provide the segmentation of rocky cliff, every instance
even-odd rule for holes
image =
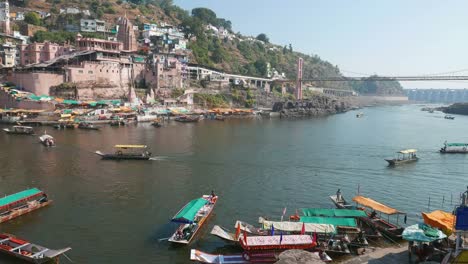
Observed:
[[[354,107],[350,100],[343,98],[339,98],[323,95],[317,95],[307,100],[301,101],[292,101],[276,102],[273,106],[273,112],[279,112],[282,117],[312,117],[323,116],[333,114],[342,113],[352,109]]]

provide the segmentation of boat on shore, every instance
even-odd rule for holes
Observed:
[[[51,136],[44,132],[44,135],[43,135],[39,137],[40,143],[47,147],[51,147],[55,146],[55,139]]]
[[[213,195],[204,195],[200,198],[195,199],[186,204],[172,219],[170,222],[179,223],[178,227],[171,237],[168,240],[169,242],[181,244],[189,244],[194,238],[203,225],[211,214],[215,206],[219,196]]]
[[[395,166],[404,164],[411,163],[418,161],[419,159],[416,155],[417,150],[415,149],[405,149],[407,150],[402,150],[396,153],[398,154],[397,158],[391,159],[385,159],[389,164],[389,166]]]
[[[52,200],[48,200],[47,195],[43,192],[36,188],[25,190],[5,197],[0,199],[0,223],[5,222],[17,217],[28,213],[38,209],[46,206],[53,202]]]
[[[104,160],[149,160],[151,157],[151,152],[147,151],[147,146],[145,145],[115,145],[114,148],[116,149],[115,153],[111,154],[112,153],[106,154],[99,151],[94,152],[98,155]]]
[[[447,154],[464,154],[468,153],[468,143],[449,143],[445,142],[443,147],[439,150],[440,153]]]
[[[99,130],[100,128],[88,122],[83,122],[79,123],[78,127],[79,129],[92,130]]]
[[[359,205],[372,210],[371,212],[365,211],[368,217],[360,217],[361,220],[366,223],[373,228],[379,231],[386,237],[392,240],[400,240],[402,237],[403,227],[399,225],[399,216],[404,214],[404,218],[403,222],[406,223],[406,213],[397,210],[374,200],[370,198],[358,195],[352,199]],[[396,216],[396,223],[390,223],[390,216]],[[384,220],[382,217],[382,214],[387,215],[388,220]]]
[[[200,116],[194,116],[182,115],[184,116],[179,116],[174,119],[175,121],[180,122],[187,123],[194,122],[198,122],[200,120]]]
[[[14,126],[11,128],[7,128],[3,129],[7,134],[22,135],[34,135],[35,133],[33,128],[29,126]]]
[[[309,235],[287,235],[279,234],[281,235],[263,236],[249,236],[244,233],[243,239],[239,239],[240,245],[245,251],[250,252],[260,251],[275,250],[282,250],[297,249],[310,250],[316,247],[317,245],[316,237],[313,238]]]
[[[28,262],[37,264],[54,262],[58,264],[58,257],[72,249],[69,247],[63,249],[55,250],[44,247],[16,237],[12,235],[4,233],[0,233],[0,252],[17,258]]]

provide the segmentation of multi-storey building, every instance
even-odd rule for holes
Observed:
[[[42,43],[37,43],[25,44],[19,45],[20,53],[20,64],[22,65],[35,64],[44,62],[49,61],[59,56],[70,53],[72,50],[71,46],[67,45],[60,45],[55,43],[47,42]]]

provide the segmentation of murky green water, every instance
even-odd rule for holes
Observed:
[[[0,231],[14,234],[37,243],[54,248],[70,246],[74,249],[67,255],[76,263],[188,263],[190,248],[197,248],[211,253],[236,250],[217,238],[208,234],[214,224],[233,229],[234,222],[239,219],[255,224],[259,216],[265,215],[279,219],[283,208],[287,206],[287,215],[293,214],[296,208],[311,207],[333,207],[328,198],[339,187],[349,200],[356,192],[359,183],[362,193],[409,213],[409,222],[418,220],[421,212],[426,210],[431,196],[431,209],[451,209],[450,200],[456,201],[460,192],[465,190],[468,155],[440,155],[437,151],[445,140],[468,142],[468,117],[456,116],[456,120],[445,120],[442,113],[430,114],[419,110],[418,106],[364,108],[365,117],[357,119],[354,112],[322,118],[303,120],[228,120],[224,122],[206,120],[196,124],[171,123],[166,127],[158,129],[147,124],[118,128],[106,127],[101,131],[59,131],[48,128],[47,132],[56,138],[58,146],[48,150],[38,143],[37,137],[25,137],[0,134],[0,195],[9,194],[31,187],[37,187],[46,191],[55,203],[51,206],[0,225]],[[175,226],[168,221],[186,202],[212,190],[219,195],[220,199],[212,217],[199,235],[197,240],[188,247],[176,247],[158,239],[169,237]],[[148,144],[159,160],[146,162],[124,162],[102,161],[93,152],[97,150],[108,151],[117,143]],[[415,164],[392,169],[387,167],[384,158],[393,156],[394,151],[409,147],[419,148],[420,161]],[[15,263],[12,259],[0,256],[0,263]]]

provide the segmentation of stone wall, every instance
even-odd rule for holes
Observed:
[[[17,72],[13,72],[9,81],[13,82],[17,86],[24,89],[37,95],[49,95],[49,87],[56,86],[64,82],[64,78],[63,74],[59,73],[45,72],[29,72],[25,73]]]
[[[0,106],[3,108],[10,108],[31,109],[53,110],[55,109],[55,107],[52,103],[48,102],[26,101],[27,100],[19,101],[18,101],[3,90],[0,90]]]

